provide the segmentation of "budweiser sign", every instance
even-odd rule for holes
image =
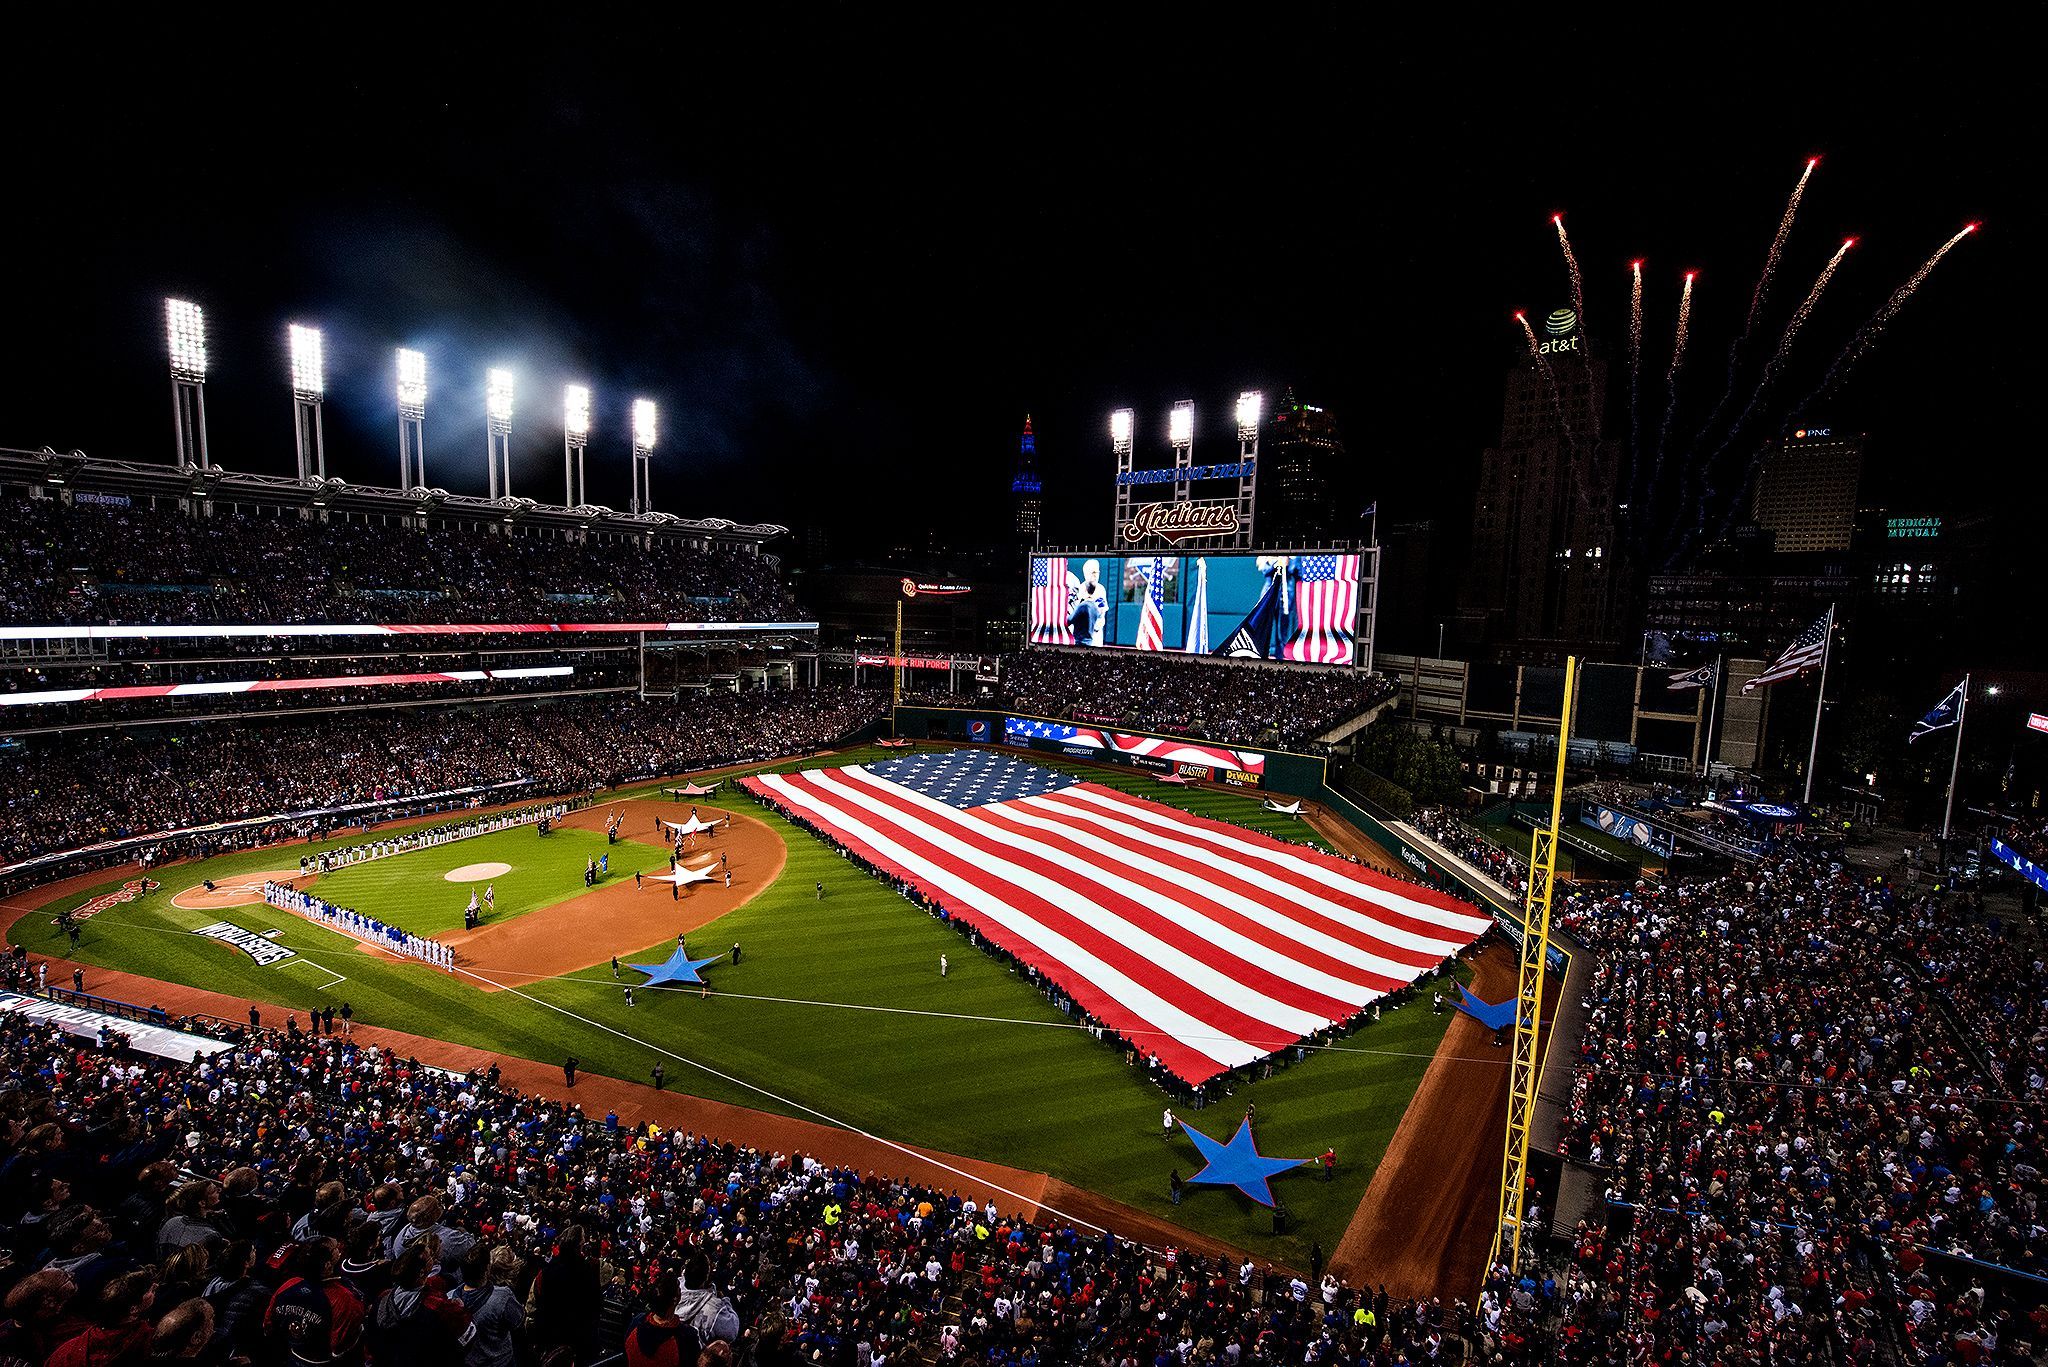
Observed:
[[[1141,504],[1136,507],[1130,520],[1122,526],[1122,540],[1134,545],[1154,535],[1171,543],[1195,538],[1229,536],[1238,533],[1240,521],[1236,506],[1227,502],[1176,501]]]

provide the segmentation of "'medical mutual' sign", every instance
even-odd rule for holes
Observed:
[[[1886,539],[1938,539],[1941,531],[1942,519],[1938,517],[1903,517],[1886,519]]]

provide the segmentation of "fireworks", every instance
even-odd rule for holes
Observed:
[[[1814,391],[1790,412],[1794,419],[1810,405],[1830,393],[1845,379],[1856,363],[1880,338],[1885,328],[1926,280],[1950,250],[1979,229],[1981,225],[1974,221],[1967,224],[1939,247],[1886,301],[1866,323],[1851,338]]]
[[[1586,324],[1582,275],[1560,214],[1553,214],[1553,223],[1556,229],[1560,247],[1569,275],[1572,306],[1583,335]]]
[[[1753,295],[1743,334],[1745,340],[1754,331],[1791,230],[1807,184],[1820,159],[1812,156],[1807,162],[1789,197]]]
[[[1631,461],[1638,460],[1640,440],[1639,401],[1643,319],[1643,299],[1642,260],[1631,262],[1631,291],[1628,340],[1630,442],[1629,448]]]
[[[1680,421],[1680,384],[1691,342],[1693,292],[1698,272],[1684,273],[1665,385],[1665,412],[1653,443],[1642,433],[1642,372],[1645,318],[1643,260],[1631,260],[1627,347],[1630,468],[1625,486],[1629,512],[1627,533],[1640,556],[1659,550],[1662,568],[1668,573],[1702,545],[1710,526],[1725,530],[1741,513],[1741,493],[1764,445],[1760,436],[1744,436],[1770,408],[1770,398],[1792,364],[1795,344],[1808,328],[1835,274],[1858,239],[1845,237],[1823,265],[1754,378],[1749,398],[1727,428],[1722,428],[1747,365],[1752,334],[1764,322],[1769,298],[1818,157],[1808,159],[1786,202],[1755,287],[1741,331],[1728,344],[1728,384],[1703,421]],[[1788,430],[1810,407],[1840,386],[1949,252],[1981,226],[1973,221],[1949,238],[1898,287],[1848,341],[1811,394],[1779,415]],[[1514,315],[1548,388],[1568,455],[1578,456],[1577,437],[1565,411],[1558,378],[1526,315]],[[1587,321],[1580,267],[1559,212],[1551,218],[1569,277],[1573,310],[1582,331]],[[1673,481],[1665,481],[1666,463],[1676,454],[1680,469]]]

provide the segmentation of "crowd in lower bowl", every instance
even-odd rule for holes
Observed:
[[[524,786],[493,800],[577,792],[629,778],[802,753],[836,741],[878,720],[887,706],[884,695],[847,688],[794,692],[692,694],[669,700],[623,695],[493,705],[473,710],[415,709],[339,713],[253,724],[224,722],[130,733],[98,732],[47,738],[0,755],[0,865],[110,839],[246,818],[375,801],[395,804],[412,795],[524,780]],[[173,844],[175,853],[205,853],[232,844],[233,837],[211,833]],[[281,838],[307,822],[286,822],[249,833],[250,841]]]

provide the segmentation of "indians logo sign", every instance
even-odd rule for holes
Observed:
[[[1150,536],[1156,536],[1170,543],[1177,543],[1186,539],[1234,535],[1239,531],[1240,521],[1236,505],[1226,502],[1177,501],[1139,504],[1122,528],[1122,540],[1133,545]]]
[[[95,897],[69,912],[71,920],[84,920],[112,907],[130,902],[159,888],[162,884],[145,878],[139,878],[123,883],[120,888]],[[57,924],[59,919],[53,918],[52,924]]]

